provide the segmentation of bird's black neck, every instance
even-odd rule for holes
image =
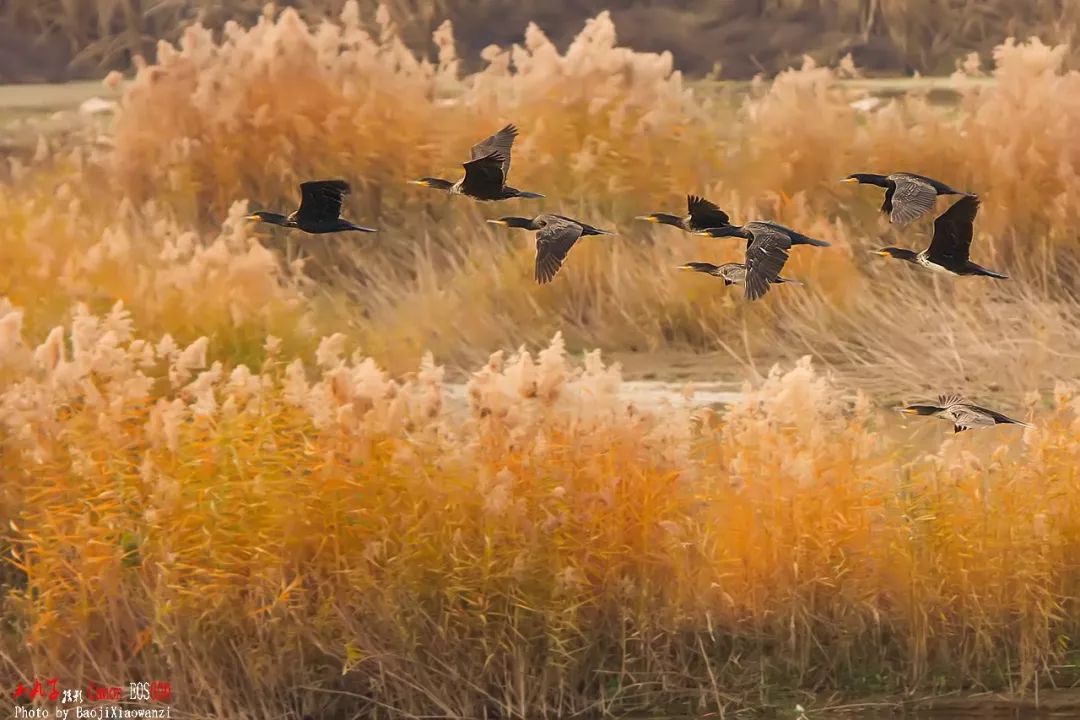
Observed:
[[[653,217],[657,223],[679,227],[683,227],[683,218],[675,215],[664,213],[654,213]]]
[[[860,184],[868,184],[884,188],[889,188],[892,184],[887,176],[867,173],[857,173],[852,175]]]
[[[718,238],[729,237],[736,237],[748,240],[752,240],[752,233],[747,229],[742,226],[728,225],[707,229],[703,232],[712,237]]]
[[[261,221],[267,223],[285,227],[287,227],[293,224],[292,218],[281,214],[264,212],[260,214]]]
[[[934,415],[943,411],[945,408],[935,405],[927,404],[923,405],[914,405],[908,406],[907,411],[913,414],[925,416]]]
[[[918,253],[909,249],[899,248],[889,248],[888,250],[891,256],[896,259],[899,259],[914,263],[918,263]]]
[[[449,191],[454,187],[455,183],[445,179],[437,178],[427,178],[426,180],[428,187],[439,190]]]
[[[502,218],[503,223],[508,227],[532,230],[539,230],[541,226],[536,222],[534,218],[514,217]]]
[[[686,264],[681,268],[685,269],[717,276],[721,276],[721,267],[711,263],[694,261]]]

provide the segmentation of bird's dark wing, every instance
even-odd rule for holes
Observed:
[[[575,222],[567,219],[555,216],[546,216],[547,224],[536,233],[536,249],[535,278],[538,283],[543,284],[550,282],[558,272],[569,251],[581,236],[583,228]]]
[[[498,151],[494,151],[490,154],[464,163],[465,175],[462,187],[466,194],[483,196],[498,194],[505,185],[505,177],[502,170],[502,163],[506,160]]]
[[[935,219],[933,237],[927,252],[928,259],[945,267],[951,267],[967,262],[973,235],[973,223],[979,207],[979,198],[973,195],[966,195]]]
[[[968,401],[961,395],[953,393],[955,394],[943,394],[938,396],[938,406],[942,408],[947,408],[953,405],[964,404]]]
[[[351,189],[348,183],[343,180],[306,181],[300,185],[301,195],[301,203],[296,212],[296,219],[301,222],[311,222],[335,220],[339,218],[344,196],[350,193]]]
[[[782,231],[763,223],[749,223],[743,227],[752,232],[753,238],[746,251],[746,263],[745,294],[749,300],[758,299],[768,291],[771,281],[778,277],[789,256],[788,252],[791,246],[791,239]]]
[[[904,226],[933,210],[937,192],[931,184],[915,176],[904,174],[895,174],[888,177],[895,183],[895,189],[892,196],[892,209],[890,215],[890,222],[900,226]]]
[[[730,225],[729,216],[715,204],[699,196],[687,195],[687,205],[692,227],[696,229],[705,229]]]
[[[504,184],[510,168],[512,146],[518,132],[517,128],[513,124],[509,124],[501,130],[478,143],[471,148],[470,160],[476,160],[487,156],[494,152],[498,152],[502,159],[500,165]]]
[[[1029,427],[1027,423],[1014,419],[996,411],[980,406],[970,406],[973,408],[991,418],[997,423],[1017,424]]]
[[[943,182],[927,176],[914,173],[896,173],[896,175],[903,175],[923,181],[933,187],[938,194],[969,194],[964,191],[957,190]]]

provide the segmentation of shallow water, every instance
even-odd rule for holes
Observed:
[[[709,382],[621,381],[619,399],[622,404],[631,404],[642,410],[653,410],[665,408],[693,410],[704,407],[718,407],[732,403],[740,397],[736,384]],[[443,386],[449,412],[454,413],[462,412],[467,408],[468,392],[466,383],[447,383]]]

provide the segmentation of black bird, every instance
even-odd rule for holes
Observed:
[[[444,179],[427,177],[408,181],[413,184],[445,191],[454,194],[464,195],[482,201],[491,201],[515,198],[537,199],[545,197],[540,194],[517,189],[506,184],[511,161],[512,144],[518,133],[517,127],[510,124],[491,136],[471,147],[470,160],[462,164],[466,175],[455,183]]]
[[[867,173],[855,173],[845,178],[843,182],[875,185],[886,189],[881,212],[889,215],[890,222],[902,227],[932,211],[934,207],[936,197],[940,195],[971,195],[967,192],[955,189],[937,180],[913,173],[897,172],[886,176]]]
[[[729,216],[715,204],[699,196],[687,195],[687,215],[682,217],[664,213],[654,213],[642,216],[637,216],[636,219],[643,220],[654,223],[665,224],[677,227],[687,232],[691,232],[730,225]]]
[[[801,234],[791,229],[773,222],[761,221],[750,221],[741,226],[730,226],[699,231],[693,234],[717,237],[740,237],[747,240],[745,265],[745,295],[748,300],[756,300],[768,292],[770,284],[775,284],[780,278],[779,274],[789,257],[789,251],[792,245],[801,244],[825,247],[831,244]]]
[[[260,211],[248,215],[246,219],[264,222],[290,228],[296,228],[312,234],[321,234],[346,231],[377,232],[372,228],[359,226],[341,218],[340,214],[344,196],[352,192],[349,184],[343,180],[319,180],[300,183],[301,202],[297,210],[286,216],[276,213]]]
[[[953,423],[955,433],[974,428],[992,426],[998,424],[1015,424],[1031,428],[1030,424],[1013,419],[995,411],[969,403],[960,395],[939,395],[937,405],[923,404],[910,405],[902,409],[903,413],[924,416],[937,416]]]
[[[705,273],[722,279],[725,286],[744,284],[747,272],[747,267],[745,263],[730,262],[719,265],[703,262],[690,262],[677,267],[677,269],[693,271]],[[803,284],[797,281],[778,276],[770,278],[769,282],[775,284],[787,283],[796,284]]]
[[[609,235],[613,233],[564,216],[553,214],[542,214],[532,218],[510,216],[487,220],[490,223],[511,227],[536,231],[535,281],[541,285],[550,282],[559,271],[569,251],[580,237],[590,235]]]
[[[888,247],[875,251],[880,255],[906,261],[934,271],[964,276],[978,275],[1006,280],[1008,276],[985,268],[970,261],[969,253],[973,235],[973,224],[980,202],[976,195],[966,195],[935,219],[932,239],[928,249],[917,253],[903,248]]]

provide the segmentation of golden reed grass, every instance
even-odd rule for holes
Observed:
[[[568,362],[561,336],[539,355],[497,353],[468,382],[466,402],[454,403],[429,357],[415,373],[394,381],[337,334],[321,341],[310,369],[271,341],[262,368],[208,364],[205,338],[186,346],[137,337],[122,307],[98,317],[82,310],[35,348],[21,333],[22,311],[8,307],[0,321],[4,382],[0,397],[5,427],[3,516],[9,585],[5,602],[11,671],[105,681],[167,675],[184,709],[221,716],[269,716],[285,708],[330,717],[348,707],[366,714],[560,716],[590,710],[619,711],[663,707],[713,711],[781,701],[789,689],[1031,688],[1050,682],[1075,651],[1080,575],[1080,393],[1064,384],[1021,441],[974,433],[949,439],[930,452],[898,442],[889,418],[861,397],[850,407],[806,359],[787,373],[777,370],[723,414],[636,408],[621,398],[619,373],[591,353],[580,367]]]
[[[1080,76],[1062,70],[1065,49],[1009,42],[996,51],[995,83],[944,109],[914,95],[865,113],[835,81],[853,67],[793,69],[741,99],[689,91],[668,58],[620,49],[608,17],[598,16],[562,54],[533,26],[522,48],[488,50],[485,71],[461,75],[448,26],[438,32],[439,64],[417,61],[399,41],[386,13],[370,35],[349,3],[340,21],[309,29],[291,10],[216,39],[197,27],[129,83],[113,130],[74,147],[43,145],[33,162],[9,162],[0,194],[0,308],[0,589],[3,606],[2,662],[17,676],[59,675],[79,684],[157,675],[173,682],[180,710],[222,717],[363,714],[545,715],[666,708],[715,711],[788,702],[791,692],[1050,687],[1075,668],[1080,568],[1080,393],[1072,384],[1078,351],[1075,238]],[[886,228],[875,212],[881,197],[836,186],[848,171],[904,169],[923,171],[981,192],[975,259],[1013,274],[1008,282],[946,284],[864,259]],[[794,253],[790,274],[809,284],[747,306],[703,278],[681,278],[666,269],[684,260],[737,256],[735,246],[633,225],[631,215],[672,207],[696,190],[729,207],[737,221],[763,213],[835,243],[821,252]],[[565,348],[725,348],[756,380],[724,413],[633,406],[597,353],[571,363]],[[821,367],[847,368],[885,392],[996,391],[1026,402],[1036,429],[948,435],[943,424],[901,423]],[[477,137],[511,119],[523,127],[512,172],[517,184],[547,193],[545,203],[480,206],[407,187],[408,177],[453,173]],[[240,220],[250,206],[290,207],[299,180],[340,174],[354,183],[348,215],[383,231],[360,240],[292,239],[253,229]],[[554,208],[624,232],[577,247],[556,284],[531,284],[529,240],[496,234],[483,217]],[[434,357],[478,366],[459,402]]]
[[[916,93],[867,112],[837,80],[856,71],[805,66],[758,85],[747,99],[689,89],[668,57],[619,48],[608,16],[598,16],[562,54],[533,26],[522,47],[487,50],[484,71],[462,75],[448,25],[437,31],[438,64],[418,60],[400,42],[386,12],[370,33],[350,3],[339,22],[309,28],[290,10],[246,30],[231,24],[220,42],[203,29],[189,28],[179,48],[162,47],[159,64],[143,68],[129,85],[113,132],[86,148],[44,150],[31,180],[22,180],[5,201],[35,232],[8,225],[1,254],[42,264],[76,253],[75,266],[103,236],[137,232],[137,263],[114,253],[115,265],[133,278],[147,254],[181,234],[216,234],[243,211],[236,202],[262,207],[291,207],[300,180],[341,174],[357,187],[347,212],[383,231],[364,240],[301,239],[301,260],[280,269],[282,281],[317,282],[316,298],[290,315],[258,295],[241,294],[260,315],[275,309],[272,332],[291,342],[344,328],[393,372],[406,371],[428,349],[442,362],[473,366],[495,347],[540,346],[557,330],[575,347],[721,349],[759,375],[773,362],[810,354],[827,367],[859,367],[858,377],[879,391],[932,392],[942,383],[981,392],[1047,387],[1074,367],[1080,347],[1067,319],[1076,313],[1075,278],[1079,262],[1070,229],[1077,222],[1077,74],[1064,71],[1065,47],[1007,43],[996,50],[993,86],[965,90],[959,107],[941,108]],[[877,192],[836,183],[851,170],[896,168],[922,171],[978,191],[985,201],[976,225],[975,258],[1012,274],[1012,281],[942,283],[865,252],[880,245],[926,243],[928,223],[900,236],[876,215]],[[794,252],[789,270],[808,286],[775,293],[769,304],[741,304],[706,277],[689,277],[667,270],[689,259],[734,260],[738,244],[649,229],[631,218],[644,211],[680,207],[686,192],[703,192],[729,209],[736,220],[769,216],[834,242],[829,252]],[[423,174],[453,174],[477,135],[508,120],[523,126],[512,175],[520,186],[540,188],[550,199],[490,206],[460,202],[404,183]],[[624,234],[579,244],[558,286],[536,288],[529,284],[531,241],[481,223],[491,213],[530,213],[545,208],[576,215]],[[157,313],[170,321],[146,327],[189,340],[221,330],[224,349],[238,313],[210,311],[206,292],[191,309]],[[8,280],[13,302],[34,296],[28,323],[60,321],[72,293],[63,293],[48,313],[32,275]],[[83,301],[126,299],[141,322],[151,310],[108,283],[78,275]],[[267,321],[261,318],[240,344],[253,353]],[[264,245],[285,250],[281,233],[259,231]],[[55,198],[72,198],[66,213],[56,206]],[[116,197],[129,199],[118,218]]]

